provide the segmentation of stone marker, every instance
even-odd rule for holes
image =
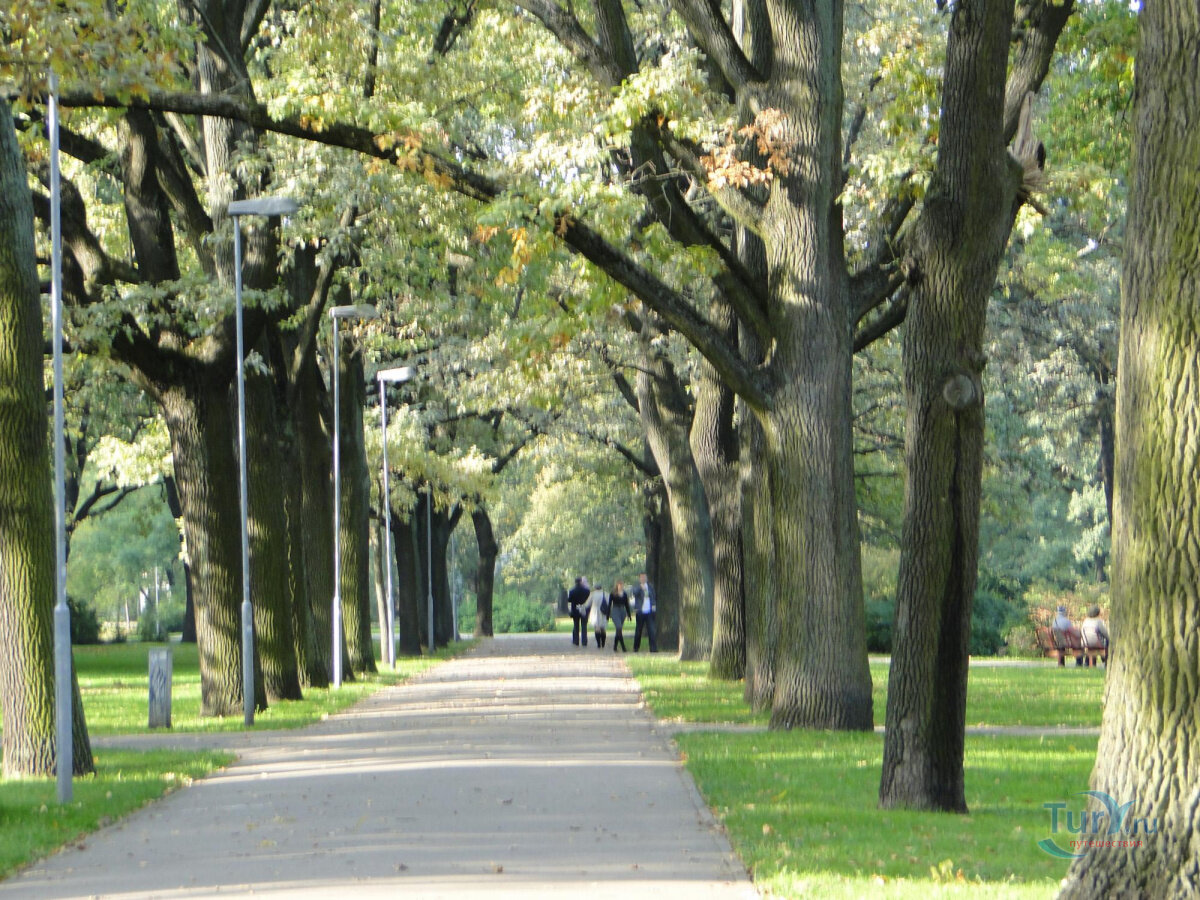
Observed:
[[[171,728],[172,660],[171,648],[157,648],[149,651],[149,728]]]

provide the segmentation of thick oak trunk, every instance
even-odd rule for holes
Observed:
[[[710,514],[714,571],[713,589],[714,593],[713,631],[709,673],[714,678],[737,680],[744,678],[746,662],[746,631],[743,565],[741,497],[738,488],[739,466],[738,435],[734,423],[735,398],[732,391],[721,383],[710,363],[702,362],[699,368],[695,408],[690,437],[692,453],[705,493]],[[736,321],[727,304],[719,304],[712,314],[732,341],[736,339]]]
[[[171,439],[176,482],[183,512],[184,531],[195,582],[195,605],[201,681],[201,713],[206,716],[242,715],[241,580],[240,524],[237,497],[238,480],[227,381],[214,383],[198,378],[193,381],[180,378],[181,383],[160,389],[159,400]],[[265,694],[256,685],[256,707],[265,709]]]
[[[396,586],[396,613],[399,632],[398,655],[412,657],[421,655],[422,638],[421,593],[421,565],[417,551],[417,522],[414,511],[406,520],[393,513],[393,540]]]
[[[254,613],[256,650],[262,668],[264,688],[268,701],[302,699],[299,667],[297,660],[289,569],[289,535],[285,508],[284,467],[276,432],[277,420],[273,380],[268,373],[254,371],[246,374],[246,412],[251,595]]]
[[[1120,827],[1107,815],[1095,831],[1056,839],[1060,847],[1071,851],[1067,838],[1091,841],[1071,867],[1061,897],[1184,898],[1200,894],[1200,641],[1200,489],[1196,426],[1200,411],[1200,267],[1200,59],[1200,8],[1183,0],[1157,0],[1141,9],[1134,124],[1136,135],[1122,286],[1121,335],[1117,375],[1111,648],[1100,742],[1090,787],[1118,805],[1132,804]],[[1092,813],[1111,814],[1112,808],[1092,797]]]
[[[881,806],[965,812],[963,762],[970,622],[976,583],[981,482],[984,443],[983,338],[988,298],[1018,209],[1021,168],[1005,150],[1003,110],[1013,4],[1004,0],[984,0],[954,9],[944,78],[938,166],[909,246],[910,296],[903,343],[906,408],[906,480],[893,656],[890,670],[880,802]]]
[[[351,666],[355,672],[377,672],[371,631],[371,594],[368,552],[370,477],[366,459],[363,426],[363,411],[365,404],[365,378],[359,341],[344,340],[339,357],[343,370],[340,376],[341,498],[341,591],[344,633]]]
[[[640,415],[650,449],[665,484],[671,518],[678,594],[678,649],[682,660],[708,659],[712,643],[713,565],[712,532],[707,500],[688,441],[693,414],[677,374],[669,362],[650,343],[660,333],[648,319],[638,336],[642,362],[637,379],[637,392]],[[675,646],[670,611],[658,597],[658,646],[664,650]]]
[[[291,409],[298,437],[305,585],[313,635],[310,644],[317,654],[310,664],[310,669],[320,668],[327,685],[332,673],[333,535],[332,466],[332,430],[328,424],[331,419],[329,398],[315,358],[309,357],[300,367],[295,388],[296,399]],[[343,673],[352,671],[344,664]]]
[[[3,713],[3,777],[50,775],[56,771],[55,686],[53,621],[56,554],[51,470],[48,453],[41,313],[35,251],[32,205],[24,162],[17,142],[8,101],[0,101],[0,707]],[[73,773],[86,775],[95,769],[77,683],[73,680]]]
[[[476,573],[476,618],[474,637],[493,637],[493,598],[496,560],[499,552],[499,546],[495,538],[493,526],[486,508],[479,506],[471,513],[478,550],[478,563]]]

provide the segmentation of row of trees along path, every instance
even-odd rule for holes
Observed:
[[[522,228],[540,227],[636,298],[625,323],[641,337],[646,373],[655,372],[655,335],[678,334],[703,358],[703,391],[689,426],[659,377],[632,390],[669,503],[680,581],[680,651],[687,659],[720,647],[719,660],[735,674],[743,647],[748,696],[771,709],[774,727],[868,728],[871,724],[851,446],[851,354],[904,317],[907,474],[896,635],[881,794],[882,804],[963,811],[962,750],[967,638],[975,584],[982,434],[982,327],[985,305],[1018,210],[1036,186],[1043,155],[1033,134],[1027,98],[1044,80],[1073,2],[978,0],[949,7],[935,162],[920,204],[906,175],[880,210],[871,251],[848,260],[842,203],[855,127],[844,132],[842,4],[807,0],[735,3],[730,18],[700,0],[674,2],[680,39],[706,59],[713,97],[754,137],[745,155],[709,156],[651,102],[630,115],[605,177],[645,206],[638,232],[708,251],[702,305],[637,252],[638,237],[617,237],[576,210],[487,165],[488,152],[433,142],[417,130],[391,132],[257,101],[265,70],[256,58],[269,4],[208,0],[181,10],[181,22],[198,34],[181,64],[192,86],[67,92],[64,105],[119,109],[119,158],[84,133],[68,132],[63,145],[79,160],[105,166],[122,185],[131,260],[113,259],[91,230],[81,192],[66,191],[67,298],[77,309],[104,310],[107,289],[141,285],[150,299],[139,315],[120,310],[102,345],[158,403],[169,428],[194,585],[205,711],[216,715],[240,708],[233,448],[228,410],[232,320],[206,316],[182,301],[203,293],[191,270],[224,295],[233,279],[223,212],[232,198],[269,191],[278,162],[238,167],[239,148],[263,146],[269,134],[337,147],[391,163],[482,204],[504,205]],[[1159,243],[1128,245],[1117,436],[1114,630],[1164,620],[1152,611],[1171,601],[1194,529],[1129,525],[1139,515],[1158,524],[1167,502],[1188,517],[1187,456],[1163,431],[1188,417],[1183,395],[1142,385],[1135,359],[1162,360],[1154,385],[1185,384],[1196,358],[1187,269],[1166,252],[1194,252],[1185,198],[1165,186],[1184,176],[1195,150],[1180,122],[1194,112],[1195,72],[1168,79],[1196,34],[1196,15],[1168,5],[1143,16],[1137,123],[1141,140],[1160,136],[1164,152],[1139,156],[1132,215],[1169,231]],[[263,696],[287,697],[326,676],[328,554],[312,552],[329,520],[323,409],[327,404],[314,350],[325,302],[350,298],[336,274],[367,250],[355,244],[289,247],[282,270],[275,228],[250,228],[246,283],[284,298],[249,314],[250,335],[270,374],[250,387],[259,474],[252,503],[256,564]],[[1133,700],[1107,720],[1102,748],[1152,747],[1151,782],[1108,786],[1135,789],[1178,830],[1195,825],[1179,805],[1190,779],[1180,753],[1195,742],[1195,720],[1180,708],[1170,749],[1144,738],[1186,692],[1175,680],[1196,669],[1196,655],[1149,628],[1138,662],[1114,653],[1113,690]],[[597,0],[583,16],[547,1],[529,0],[518,15],[521,30],[536,22],[565,56],[564,74],[583,89],[611,90],[637,79],[650,25],[615,3]],[[367,669],[365,590],[357,589],[347,614],[348,663]],[[433,43],[434,62],[468,41],[476,10],[442,19]],[[1164,837],[1155,857],[1177,891],[1186,883],[1192,855]],[[339,89],[369,104],[376,86],[381,24],[366,37],[366,80]],[[346,517],[349,579],[366,579],[360,516]],[[1145,883],[1144,855],[1105,867],[1112,884]],[[17,177],[4,197],[14,236],[28,228]],[[5,677],[27,688],[39,682],[9,653]],[[304,479],[270,479],[284,459],[298,460]],[[740,508],[712,485],[740,476]],[[353,203],[340,219],[347,230],[362,220]],[[28,273],[5,296],[30,297]],[[267,557],[289,563],[284,577],[264,564]],[[22,266],[20,253],[7,257],[6,275]],[[690,200],[696,188],[709,198],[703,211]],[[1149,506],[1122,506],[1122,490]],[[43,615],[36,596],[25,617]]]

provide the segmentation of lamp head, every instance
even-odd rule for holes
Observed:
[[[415,369],[409,365],[401,367],[379,370],[376,374],[376,379],[382,383],[402,383],[411,380],[415,375]]]
[[[262,197],[250,199],[234,201],[228,205],[228,213],[232,218],[244,215],[257,215],[272,217],[292,215],[298,211],[299,205],[294,199],[286,197]]]
[[[379,312],[376,307],[366,304],[357,304],[332,307],[329,311],[329,314],[332,319],[373,319],[379,317]]]

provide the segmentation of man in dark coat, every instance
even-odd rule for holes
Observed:
[[[633,587],[632,592],[635,619],[634,652],[638,652],[644,631],[648,640],[650,653],[657,652],[656,629],[656,598],[654,590],[645,573],[641,573],[639,577],[639,584]]]
[[[568,592],[567,602],[573,625],[572,644],[587,646],[587,615],[580,611],[580,606],[588,600],[590,589],[587,579],[583,575],[576,578],[574,587]]]

